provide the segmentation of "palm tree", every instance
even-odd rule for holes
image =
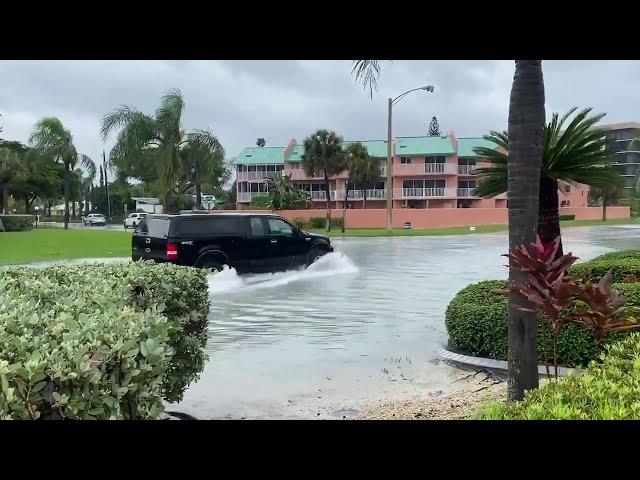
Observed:
[[[69,130],[65,128],[60,120],[55,117],[47,117],[40,120],[36,125],[34,130],[29,139],[29,143],[46,155],[50,156],[54,161],[62,164],[64,168],[64,200],[65,204],[64,223],[64,228],[68,230],[69,216],[69,208],[71,172],[77,165],[88,166],[93,163],[89,157],[83,154],[78,153],[73,143],[73,139]]]
[[[91,187],[97,174],[97,169],[95,164],[91,161],[90,163],[82,165],[82,168],[78,168],[74,169],[78,179],[78,200],[80,201],[84,199],[84,214],[88,215],[90,211],[89,206],[89,199]],[[81,208],[81,214],[82,212],[82,206]]]
[[[309,176],[314,176],[321,172],[324,178],[324,182],[326,189],[326,229],[330,232],[330,223],[331,215],[329,177],[334,176],[340,173],[344,170],[344,154],[342,148],[342,137],[334,132],[324,129],[320,129],[305,139],[303,143],[305,152],[302,156],[302,163],[305,173]]]
[[[257,139],[256,144],[257,146],[261,148],[265,146],[266,144],[266,142],[264,138],[261,137]]]
[[[345,199],[343,203],[343,218],[342,231],[344,232],[345,228],[346,210],[348,195],[348,186],[352,185],[357,189],[363,190],[363,208],[366,208],[366,190],[375,186],[380,181],[380,166],[378,160],[370,156],[365,146],[360,141],[349,145],[345,150],[344,154],[345,168],[349,172],[349,176],[345,183]]]
[[[190,183],[195,186],[196,194],[196,208],[200,211],[202,203],[202,183],[217,184],[220,178],[224,176],[226,168],[224,162],[225,153],[223,148],[218,139],[214,136],[212,132],[207,130],[197,130],[187,135],[187,141],[180,152],[181,156],[184,160],[184,171],[189,173]]]
[[[9,188],[11,183],[20,173],[22,166],[21,158],[27,148],[19,142],[0,141],[0,198],[1,206],[0,213],[9,213]]]
[[[279,172],[275,174],[267,176],[264,182],[268,187],[270,199],[269,207],[273,210],[281,210],[303,208],[307,207],[309,200],[309,195],[295,185],[289,176],[285,176]]]
[[[508,136],[510,140],[509,161],[506,166],[507,180],[509,227],[509,250],[513,251],[519,245],[534,243],[538,222],[538,210],[545,118],[545,98],[541,60],[517,60],[510,99],[508,123]],[[536,347],[537,321],[535,309],[531,312],[521,311],[514,295],[510,295],[508,302],[508,398],[512,401],[523,399],[524,391],[538,387],[537,351]],[[524,274],[513,268],[509,268],[509,285],[524,281]]]
[[[608,189],[620,184],[621,176],[613,166],[611,156],[605,148],[605,138],[603,132],[593,126],[606,114],[590,115],[591,107],[580,111],[563,131],[564,123],[576,110],[575,106],[561,117],[556,112],[544,129],[544,139],[542,147],[542,165],[540,175],[539,206],[537,232],[543,243],[553,242],[561,234],[560,229],[558,197],[558,181],[586,184],[590,186]],[[485,139],[492,141],[499,149],[483,147],[475,148],[475,153],[491,161],[491,167],[478,169],[479,183],[476,193],[483,197],[492,197],[507,191],[507,165],[509,141],[509,135],[505,132],[500,133],[493,131]],[[560,245],[557,256],[562,256],[562,245]]]
[[[356,81],[360,81],[365,89],[369,89],[370,96],[372,99],[373,91],[378,88],[377,80],[379,77],[381,69],[380,60],[355,60],[353,63],[352,73],[355,77]]]
[[[37,149],[25,147],[25,150],[20,157],[20,167],[15,178],[10,186],[10,190],[14,196],[24,201],[25,207],[25,213],[29,214],[34,201],[39,197],[44,199],[53,195],[60,190],[61,182],[61,177],[58,166],[49,158],[45,156]]]

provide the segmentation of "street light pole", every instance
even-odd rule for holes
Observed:
[[[386,174],[387,180],[387,221],[386,230],[389,235],[392,233],[392,220],[393,198],[393,166],[392,143],[392,107],[403,99],[409,93],[419,90],[423,90],[429,92],[433,92],[435,88],[431,85],[420,87],[405,92],[393,99],[389,98],[388,101],[388,138],[387,161],[387,170]]]

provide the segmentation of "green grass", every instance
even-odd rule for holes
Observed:
[[[391,236],[427,236],[450,235],[477,234],[507,231],[508,225],[486,225],[484,226],[476,226],[475,232],[468,229],[470,227],[454,227],[423,229],[413,229],[409,230],[401,229],[393,229]],[[600,220],[571,220],[561,222],[562,228],[592,226],[607,226],[621,224],[640,224],[640,218],[628,218],[624,219],[613,219],[603,222]],[[331,237],[373,237],[388,236],[385,228],[375,229],[348,229],[344,234],[338,229],[333,228],[329,233]],[[315,229],[311,232],[322,234],[328,233],[323,229]]]
[[[0,265],[28,263],[42,261],[85,258],[130,257],[131,253],[131,236],[121,231],[103,231],[71,229],[66,231],[58,228],[40,228],[27,232],[0,232]],[[477,226],[475,231],[471,232],[468,227],[456,227],[429,229],[394,229],[392,236],[425,236],[477,234],[507,231],[507,225],[489,225],[487,226]],[[328,234],[332,237],[387,237],[386,230],[382,229],[351,229],[342,234],[339,229],[334,229]],[[607,226],[619,224],[640,224],[640,217],[629,219],[611,220],[605,223],[601,221],[562,221],[562,227]],[[324,229],[315,231],[324,235]]]
[[[16,264],[64,259],[117,257],[131,257],[131,236],[119,231],[66,230],[53,228],[48,229],[39,228],[28,232],[6,232],[0,233],[0,264]]]

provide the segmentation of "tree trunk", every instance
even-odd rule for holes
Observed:
[[[25,205],[25,213],[28,214],[29,214],[30,204],[28,196],[29,195],[25,195],[24,199]]]
[[[534,243],[538,222],[538,214],[543,132],[545,120],[544,97],[544,84],[540,60],[517,60],[510,100],[508,124],[509,147],[507,167],[508,171],[509,250],[513,251],[518,245]],[[517,302],[532,306],[510,294],[508,304],[508,398],[512,401],[522,399],[525,391],[538,387],[537,352],[536,346],[537,324],[536,313],[519,311]],[[525,282],[525,276],[516,269],[509,268],[509,282],[512,287],[515,282]]]
[[[77,201],[73,200],[71,206],[72,204],[72,212],[71,217],[75,219],[76,217],[76,202]]]
[[[607,221],[606,210],[608,201],[607,194],[605,193],[602,198],[602,221],[605,222]]]
[[[197,167],[195,169],[196,179],[195,177],[196,197],[196,203],[197,207],[196,208],[197,210],[201,210],[202,208],[201,193],[201,185],[199,175],[199,171]]]
[[[6,185],[2,185],[2,193],[1,197],[2,201],[2,213],[7,214],[9,214],[9,204],[8,193],[8,189]]]
[[[329,182],[328,178],[325,173],[326,198],[326,230],[329,231],[331,230],[331,214],[330,197]]]
[[[538,213],[537,232],[543,244],[553,242],[556,238],[561,236],[559,213],[559,207],[558,184],[556,180],[548,176],[543,170],[540,179],[540,188]],[[560,243],[556,257],[557,258],[563,255],[562,241]]]
[[[64,214],[64,230],[68,229],[69,219],[69,207],[70,185],[70,179],[69,164],[65,162],[64,169],[64,201],[65,205]]]

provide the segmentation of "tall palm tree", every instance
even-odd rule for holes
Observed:
[[[378,85],[377,81],[380,75],[381,67],[381,62],[378,60],[355,60],[353,63],[352,73],[355,77],[356,81],[360,81],[365,89],[369,89],[369,93],[371,98],[374,90],[377,90]]]
[[[539,206],[537,232],[543,243],[553,242],[561,233],[560,229],[558,197],[558,180],[570,183],[579,183],[607,189],[621,184],[621,176],[612,164],[612,159],[609,151],[605,149],[605,139],[603,131],[593,127],[606,115],[604,113],[590,116],[591,108],[584,109],[577,114],[564,129],[564,124],[576,110],[575,106],[560,118],[557,113],[553,114],[552,119],[544,128],[544,140],[542,146],[542,164],[540,174]],[[500,133],[493,131],[485,139],[492,141],[499,149],[484,147],[476,148],[475,153],[491,161],[491,167],[478,169],[479,185],[475,192],[484,197],[492,197],[507,191],[507,180],[509,136],[506,132]],[[557,255],[562,256],[562,245],[560,245]]]
[[[508,136],[510,140],[509,161],[506,166],[507,180],[509,227],[509,250],[513,251],[519,245],[534,243],[538,222],[538,206],[540,194],[540,176],[544,136],[545,114],[545,96],[541,60],[516,60],[515,71],[510,100],[508,123]],[[537,351],[536,347],[537,321],[536,312],[521,312],[514,296],[510,294],[508,302],[508,397],[511,401],[523,399],[524,391],[538,387]],[[524,274],[513,268],[509,268],[509,283],[524,282]]]
[[[326,189],[326,230],[330,231],[331,210],[330,205],[330,194],[329,177],[334,176],[340,173],[344,170],[344,156],[342,148],[342,137],[334,132],[324,129],[320,129],[305,139],[303,143],[305,152],[302,156],[302,165],[305,172],[308,176],[314,176],[322,172]]]
[[[69,130],[65,128],[61,121],[55,117],[47,117],[40,120],[36,125],[34,130],[29,139],[29,143],[44,154],[49,156],[64,166],[64,200],[65,204],[64,223],[64,228],[68,230],[69,216],[69,204],[71,183],[71,171],[78,165],[88,166],[93,163],[89,157],[83,154],[78,153],[73,143],[73,139]]]
[[[180,152],[184,162],[184,171],[188,173],[187,177],[190,179],[190,183],[195,186],[196,194],[196,208],[201,210],[202,200],[202,183],[217,184],[220,178],[224,176],[226,168],[224,161],[225,153],[224,149],[215,135],[210,130],[195,130],[194,132],[187,135],[187,141]]]
[[[365,146],[359,142],[350,144],[345,150],[344,155],[345,168],[348,172],[349,176],[345,183],[345,199],[343,203],[343,217],[342,232],[345,230],[346,209],[348,198],[348,186],[352,185],[357,189],[363,190],[363,208],[366,208],[366,190],[375,186],[380,179],[380,166],[378,160],[370,156]]]
[[[97,174],[97,168],[94,162],[91,161],[90,163],[84,164],[79,168],[74,169],[78,179],[78,201],[84,201],[84,213],[81,208],[81,213],[88,215],[90,211],[89,204],[89,199],[91,187]]]

